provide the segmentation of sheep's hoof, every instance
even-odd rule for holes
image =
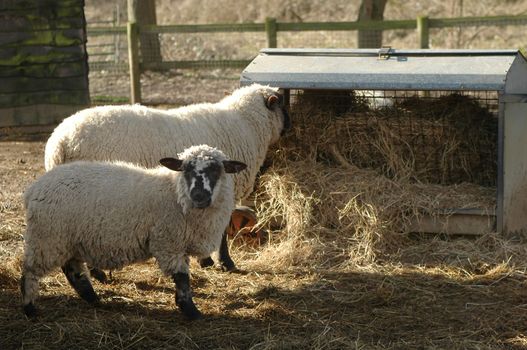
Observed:
[[[180,302],[178,305],[180,309],[187,319],[191,321],[196,320],[204,318],[203,317],[202,313],[197,309],[193,302]]]
[[[37,315],[37,311],[33,303],[31,302],[23,306],[23,311],[25,315],[29,318],[35,318]]]
[[[238,270],[234,262],[229,258],[230,259],[222,260],[221,263],[221,267],[222,271],[227,272],[237,272]]]
[[[200,266],[203,268],[214,266],[214,262],[212,258],[211,257],[207,257],[199,260]]]

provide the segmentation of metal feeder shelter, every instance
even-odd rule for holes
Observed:
[[[383,100],[401,98],[414,95],[429,97],[439,96],[442,92],[466,94],[474,98],[492,113],[497,123],[496,150],[496,175],[492,185],[496,188],[496,208],[474,208],[466,209],[446,208],[442,215],[425,216],[411,229],[420,232],[438,232],[468,234],[479,234],[491,231],[506,233],[527,232],[527,60],[518,50],[399,50],[388,48],[376,49],[264,49],[242,72],[240,82],[242,86],[257,83],[278,87],[283,90],[286,100],[292,108],[296,94],[312,91],[325,91],[330,94],[336,91],[350,91],[359,92],[371,99],[376,99],[381,95]]]

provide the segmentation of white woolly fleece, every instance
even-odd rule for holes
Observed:
[[[223,173],[215,188],[218,192],[211,207],[203,209],[191,208],[185,189],[186,185],[183,174],[160,167],[149,169],[124,163],[92,162],[78,161],[56,167],[43,175],[26,190],[25,199],[27,230],[25,234],[25,269],[34,275],[41,276],[73,258],[101,268],[113,269],[154,256],[163,272],[169,275],[176,272],[188,272],[188,255],[206,257],[219,248],[223,230],[227,225],[234,207],[234,186],[232,175]],[[204,156],[215,157],[221,162],[226,157],[219,151],[201,145],[181,153],[185,159]]]
[[[149,167],[156,167],[160,158],[172,156],[192,145],[207,144],[222,150],[229,159],[244,162],[248,166],[246,170],[234,176],[236,195],[236,199],[242,199],[248,196],[252,191],[256,175],[265,158],[269,145],[277,141],[283,127],[283,117],[280,110],[271,111],[265,105],[265,98],[277,92],[275,88],[255,84],[237,90],[217,103],[196,104],[166,111],[135,105],[95,107],[81,111],[63,121],[54,131],[47,143],[45,153],[45,166],[47,171],[59,164],[77,160],[121,160]]]

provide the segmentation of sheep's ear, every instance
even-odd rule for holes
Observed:
[[[169,158],[164,158],[159,161],[161,165],[163,165],[165,167],[174,171],[181,171],[183,170],[182,165],[183,165],[183,161],[179,159],[173,158],[167,157]]]
[[[266,99],[266,106],[268,109],[272,109],[278,105],[280,101],[280,98],[276,95],[273,94],[273,95],[268,96]]]
[[[225,161],[223,161],[224,168],[226,173],[237,173],[245,169],[246,169],[247,165],[245,163],[237,161],[229,160]]]

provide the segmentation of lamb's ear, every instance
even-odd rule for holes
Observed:
[[[164,158],[159,161],[161,165],[163,165],[165,167],[174,171],[182,171],[183,160],[178,159],[174,158],[166,157],[168,158]]]
[[[273,95],[268,96],[265,101],[266,107],[271,110],[279,104],[280,100],[280,98],[276,95],[273,94]]]
[[[227,161],[223,161],[224,168],[226,173],[237,173],[247,168],[246,164],[242,162],[230,160],[225,160]]]

